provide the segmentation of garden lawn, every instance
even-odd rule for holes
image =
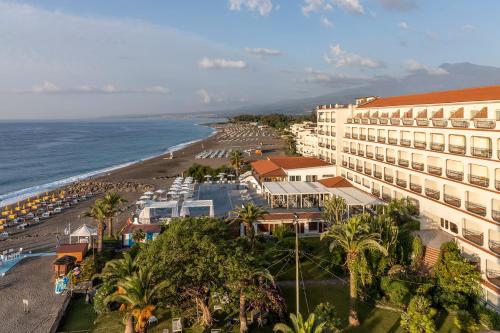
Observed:
[[[59,332],[84,331],[92,328],[96,315],[93,309],[92,305],[85,303],[85,297],[82,295],[76,295],[71,301],[64,316],[58,329],[58,333]]]

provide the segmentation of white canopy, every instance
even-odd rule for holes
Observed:
[[[154,209],[171,209],[170,217],[179,217],[178,208],[178,201],[174,200],[169,201],[154,201],[148,202],[146,206],[143,208],[139,214],[139,222],[148,224],[151,223],[150,219],[159,216],[154,216]],[[151,212],[153,209],[153,217]],[[167,215],[162,217],[168,217]]]
[[[77,237],[77,239],[79,243],[81,242],[92,243],[93,237],[97,237],[97,229],[91,226],[84,224],[83,225],[74,231],[70,234],[70,242],[71,244],[72,240],[73,237]]]
[[[145,195],[149,196],[155,194],[153,192],[149,191],[145,192],[144,191],[144,195]]]
[[[155,193],[162,194],[166,192],[166,191],[162,189],[159,189],[155,191]]]
[[[189,212],[189,208],[208,207],[209,209],[209,215],[210,217],[214,217],[214,211],[213,200],[187,200],[183,202],[180,214],[181,217],[184,217],[190,214]]]

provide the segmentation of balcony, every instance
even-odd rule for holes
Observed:
[[[440,191],[434,190],[435,189],[425,188],[425,195],[436,200],[439,200],[440,198]]]
[[[401,119],[397,118],[391,118],[390,121],[391,125],[400,125]]]
[[[492,150],[488,148],[481,148],[471,147],[471,153],[473,156],[486,158],[490,158],[492,155]]]
[[[430,148],[431,150],[436,151],[442,151],[440,152],[444,151],[445,146],[444,144],[436,143],[431,143]]]
[[[403,125],[408,126],[409,126],[413,125],[414,121],[412,118],[403,118],[402,121]]]
[[[463,176],[464,176],[463,172],[451,170],[446,170],[446,175],[448,178],[456,180],[461,181],[463,180]]]
[[[401,159],[401,157],[398,161],[398,164],[401,166],[405,167],[409,167],[409,161],[406,159]]]
[[[426,149],[427,145],[425,141],[414,141],[414,147],[418,149]]]
[[[377,118],[370,118],[369,121],[370,124],[377,124]]]
[[[481,232],[465,228],[462,229],[462,234],[464,238],[478,245],[482,246],[484,243],[484,234]]]
[[[328,150],[329,148],[330,150],[331,146],[330,144],[326,144],[325,146]]]
[[[353,121],[354,124],[360,124],[360,118],[354,118]]]
[[[495,183],[495,187],[499,192],[500,190],[500,180],[496,180]]]
[[[375,136],[369,135],[368,136],[368,141],[376,142],[375,141]]]
[[[360,174],[363,170],[363,167],[359,165],[356,166],[356,171],[360,172]]]
[[[447,203],[453,206],[457,207],[461,207],[461,199],[457,197],[451,195],[445,194],[443,196],[443,200]]]
[[[410,190],[417,193],[421,193],[422,191],[422,186],[418,184],[410,183]]]
[[[318,130],[318,134],[323,135],[326,133],[322,130]]]
[[[369,158],[373,158],[374,154],[374,153],[370,151],[366,151],[366,157]]]
[[[355,168],[353,163],[349,163],[349,167],[348,165],[349,168],[354,170],[354,168]]]
[[[317,144],[319,145],[318,146],[322,148],[326,147],[325,146],[325,144],[321,142]]]
[[[384,125],[388,124],[388,118],[380,118],[379,121],[379,123]]]
[[[358,139],[358,134],[357,133],[353,133],[352,135],[352,139]]]
[[[374,196],[379,197],[380,197],[380,190],[373,188],[372,188],[371,192]]]
[[[432,122],[433,126],[438,127],[447,127],[448,121],[447,119],[432,119]]]
[[[366,140],[366,134],[360,134],[359,136],[360,140]]]
[[[352,118],[347,118],[347,124],[352,124],[353,120],[352,122]]]
[[[492,129],[496,127],[496,123],[495,120],[491,119],[478,119],[474,120],[474,126],[477,128],[488,129]]]
[[[469,126],[469,121],[465,119],[452,119],[451,121],[452,127],[461,128],[468,128]]]
[[[362,124],[368,124],[369,123],[369,119],[367,118],[362,118],[361,121]]]
[[[500,222],[500,211],[498,210],[492,210],[492,219],[498,222]]]
[[[442,174],[442,169],[441,167],[437,167],[428,165],[427,168],[428,173],[439,176],[443,175]]]
[[[486,272],[486,274],[488,281],[495,285],[496,287],[500,288],[500,271],[491,269],[487,269]]]
[[[383,193],[382,196],[382,200],[386,202],[388,202],[392,200],[392,198],[390,194]]]
[[[386,162],[388,163],[395,164],[395,157],[393,156],[386,156]]]
[[[367,175],[371,175],[372,174],[372,170],[370,168],[366,168],[365,166],[364,173]]]
[[[396,139],[398,138],[388,138],[388,143],[390,144],[397,145],[398,140]]]
[[[394,179],[394,177],[390,175],[385,174],[384,177],[384,179],[386,182],[393,183]]]
[[[424,118],[417,118],[416,120],[417,126],[428,126],[429,124],[429,120]]]
[[[489,185],[489,178],[478,176],[473,175],[469,174],[468,177],[469,183],[483,187],[488,187]]]
[[[351,134],[349,133],[345,133],[344,136],[344,138],[351,138]]]
[[[373,175],[374,175],[375,178],[382,179],[382,173],[377,171],[375,171]]]
[[[343,152],[348,153],[349,151],[349,147],[343,147]]]
[[[343,167],[347,167],[347,163],[348,165],[347,161],[342,161],[342,165]]]
[[[419,162],[412,162],[412,168],[416,170],[423,171],[424,171],[424,164]]]
[[[355,154],[353,155],[357,154],[357,149],[355,148],[351,148],[350,150],[351,154]]]
[[[385,143],[386,141],[386,137],[381,137],[380,135],[377,139],[377,142],[381,143]]]
[[[407,181],[402,179],[398,179],[397,177],[396,181],[396,185],[397,185],[401,187],[406,188],[407,186]]]
[[[449,148],[449,152],[455,154],[465,155],[466,151],[466,147],[465,146],[457,145],[451,145],[450,143]]]
[[[359,151],[358,149],[358,156],[364,156],[364,151],[360,149]]]
[[[347,179],[352,181],[353,180],[353,176],[351,174],[347,174]]]
[[[411,146],[411,140],[405,139],[400,139],[400,144],[401,146],[405,146],[407,147]]]
[[[491,240],[490,238],[489,242],[489,246],[490,250],[498,255],[500,255],[500,241]]]
[[[486,216],[486,207],[482,205],[475,203],[469,202],[471,201],[466,201],[465,204],[467,210],[478,215],[485,216]]]
[[[382,154],[376,154],[376,156],[375,156],[377,160],[382,161],[384,161],[384,155]]]

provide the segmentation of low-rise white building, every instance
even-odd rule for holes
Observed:
[[[300,123],[297,123],[290,126],[290,131],[293,135],[295,139],[297,153],[307,157],[316,157],[318,154],[318,136],[316,132],[316,124],[312,122],[304,122]]]

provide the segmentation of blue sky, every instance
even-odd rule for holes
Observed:
[[[153,1],[101,0],[0,1],[0,72],[3,78],[0,82],[0,118],[76,118],[126,114],[214,111],[244,106],[319,95],[359,85],[376,77],[385,76],[396,78],[419,71],[432,75],[447,75],[439,64],[465,62],[500,67],[500,27],[497,16],[500,6],[499,1],[441,0],[257,0],[157,0]]]

